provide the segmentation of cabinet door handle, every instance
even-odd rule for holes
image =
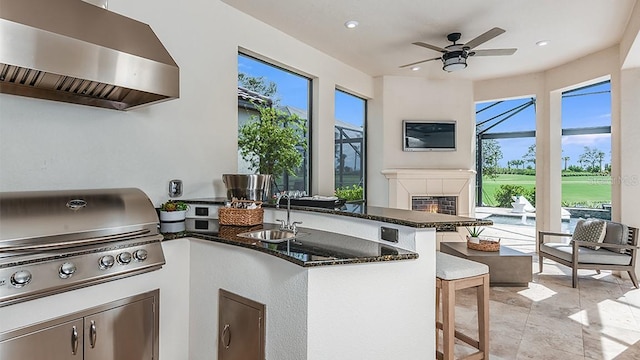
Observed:
[[[97,339],[97,331],[95,321],[92,320],[91,322],[90,329],[90,344],[91,348],[95,348],[96,343]]]
[[[229,324],[225,324],[221,336],[221,340],[226,349],[229,349],[230,344],[231,340],[231,335],[230,326]]]
[[[77,354],[78,344],[78,334],[76,326],[73,326],[72,329],[71,339],[72,355],[76,355]]]

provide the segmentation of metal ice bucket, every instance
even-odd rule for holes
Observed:
[[[271,175],[263,174],[223,174],[222,176],[227,192],[227,198],[230,200],[234,198],[261,201],[270,194]]]

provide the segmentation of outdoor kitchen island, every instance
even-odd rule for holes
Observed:
[[[302,221],[299,238],[291,242],[288,255],[286,242],[279,244],[258,244],[235,236],[229,226],[217,226],[217,219],[187,218],[186,231],[177,236],[166,235],[168,240],[175,237],[189,239],[190,246],[189,337],[190,359],[204,359],[217,352],[219,342],[218,305],[219,288],[266,305],[266,359],[418,359],[435,353],[435,269],[436,229],[460,226],[487,225],[492,222],[453,216],[365,206],[364,211],[357,213],[311,208],[292,208],[290,221]],[[266,207],[264,218],[265,228],[271,227],[286,216],[286,210]],[[209,213],[214,215],[217,202],[201,199],[190,202],[193,213],[205,214],[201,207],[211,207]],[[380,240],[382,226],[397,233],[398,243]],[[250,230],[238,228],[235,233]]]

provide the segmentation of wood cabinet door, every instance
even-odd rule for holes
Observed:
[[[83,323],[82,319],[78,319],[45,328],[0,342],[0,359],[5,360],[49,360],[53,359],[60,360],[79,360],[83,359],[83,348],[82,344],[83,334]]]
[[[218,360],[264,360],[265,345],[264,318],[265,307],[264,305],[242,297],[224,290],[220,288],[219,306]]]
[[[84,342],[85,360],[105,360],[122,359],[153,360],[154,342],[157,336],[154,332],[154,301],[152,297],[138,301],[84,317]]]

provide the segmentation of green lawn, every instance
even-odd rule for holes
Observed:
[[[567,204],[584,203],[582,204],[605,203],[610,203],[611,199],[611,178],[608,176],[574,176],[572,177],[562,177],[562,203]],[[535,176],[529,175],[500,174],[496,179],[483,178],[483,199],[485,204],[492,205],[496,203],[493,197],[496,189],[502,184],[520,185],[526,188],[533,188],[535,185]]]

